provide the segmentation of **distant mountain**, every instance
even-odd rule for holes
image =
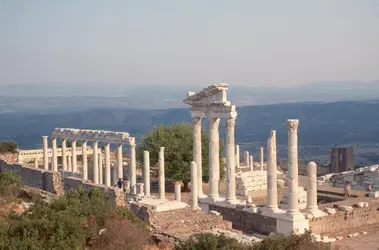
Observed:
[[[175,86],[133,85],[126,86],[121,84],[103,83],[84,84],[64,83],[53,83],[51,84],[42,84],[0,85],[0,113],[19,111],[27,109],[30,112],[46,112],[50,109],[54,109],[55,112],[60,112],[65,110],[78,111],[101,107],[112,108],[128,107],[145,109],[168,108],[174,108],[185,107],[182,101],[188,91],[198,91],[203,88],[200,86],[184,86],[179,84]],[[337,101],[377,99],[379,91],[379,81],[372,82],[324,82],[298,86],[286,87],[260,87],[249,85],[243,86],[230,84],[228,93],[228,97],[236,106],[242,106],[299,102],[330,102]]]
[[[259,147],[266,147],[266,141],[269,135],[269,130],[273,129],[277,130],[278,153],[281,157],[286,155],[287,136],[286,119],[300,119],[299,136],[300,157],[311,158],[322,155],[327,159],[332,145],[349,144],[357,145],[362,144],[375,149],[367,152],[378,154],[379,136],[379,102],[345,101],[346,102],[322,103],[297,103],[253,106],[241,107],[237,109],[238,115],[236,122],[236,142],[241,145],[241,150],[249,150],[257,155]],[[191,122],[189,108],[143,110],[139,109],[107,108],[97,108],[78,112],[47,113],[43,114],[13,113],[0,115],[0,140],[12,139],[18,142],[21,148],[31,148],[40,147],[42,142],[41,135],[51,135],[52,130],[57,127],[65,127],[112,130],[117,131],[126,131],[137,138],[137,142],[150,129],[159,124],[169,124],[183,121]],[[220,122],[220,138],[224,139],[225,128],[224,121]],[[370,160],[379,157],[370,155]],[[206,127],[206,121],[202,124]]]

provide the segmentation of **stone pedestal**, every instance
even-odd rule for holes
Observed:
[[[117,147],[117,151],[116,155],[117,161],[117,177],[120,178],[124,178],[123,173],[123,146],[122,144],[118,144]]]
[[[227,119],[226,124],[227,129],[226,136],[226,166],[227,170],[226,175],[226,202],[232,204],[237,203],[236,195],[236,191],[235,168],[236,167],[235,160],[235,119],[231,118],[232,119]]]
[[[198,205],[197,185],[197,167],[195,161],[191,162],[191,208],[197,210],[201,209],[200,208]]]
[[[137,196],[142,196],[140,197],[144,196],[144,184],[142,183],[138,183],[137,182],[136,187]]]
[[[77,162],[76,147],[76,140],[72,140],[72,173],[75,173],[73,174],[77,173]]]
[[[130,193],[130,185],[131,187],[130,181],[124,181],[124,187],[126,192],[129,193]]]
[[[181,202],[181,184],[175,184],[175,200],[179,202]]]
[[[263,164],[264,166],[264,149],[265,148],[261,147],[260,152],[260,168],[262,172],[264,169]]]
[[[52,170],[54,171],[58,171],[58,167],[57,154],[57,144],[56,137],[53,137],[52,140]]]
[[[93,162],[92,160],[93,166],[93,181],[95,184],[99,184],[99,175],[98,158],[98,143],[99,142],[95,141],[93,143]]]
[[[239,145],[235,145],[235,157],[236,167],[239,167],[240,165],[240,152]]]
[[[250,162],[249,164],[250,160],[250,156],[248,151],[245,151],[244,154],[244,164],[248,167],[250,166]]]
[[[164,163],[164,147],[162,147],[160,148],[159,157],[159,199],[165,199],[165,180]],[[195,180],[197,181],[197,177]]]
[[[301,234],[305,233],[306,230],[309,230],[309,220],[304,218],[303,214],[299,213],[294,215],[284,214],[277,215],[276,222],[276,229],[277,233],[288,235],[290,235],[293,233],[297,234]]]
[[[131,144],[130,147],[130,176],[129,174],[131,189],[131,194],[136,194],[136,146],[135,144]]]
[[[150,190],[150,160],[149,151],[144,151],[143,154],[143,161],[144,165],[143,172],[144,181],[145,189],[146,196],[150,196],[151,195]]]
[[[83,141],[82,144],[82,157],[83,173],[83,178],[84,180],[88,180],[88,168],[87,151],[87,141]]]
[[[66,152],[67,140],[68,139],[64,138],[62,140],[62,164],[63,172],[67,171],[68,170],[67,165],[67,156]]]
[[[278,210],[277,195],[277,161],[276,156],[277,158],[276,147],[276,132],[277,131],[273,130],[270,132],[270,136],[267,143],[267,157],[268,155],[267,164],[267,200],[265,209],[273,212]]]
[[[318,217],[325,216],[328,215],[322,211],[318,209],[317,200],[317,164],[314,162],[310,162],[307,167],[308,178],[309,182],[307,192],[307,200],[306,213],[310,214],[314,217]]]
[[[47,170],[49,169],[48,155],[47,150],[48,152],[48,136],[42,136],[43,140],[43,155],[44,169]]]
[[[204,197],[204,195],[202,187],[203,182],[202,179],[202,152],[201,131],[201,118],[199,117],[194,117],[192,118],[193,130],[193,161],[195,161],[197,165],[198,169],[197,174],[198,172],[198,186],[197,184],[198,190],[198,195],[202,197]]]
[[[218,130],[219,126],[220,118],[208,118],[209,130],[209,185],[208,198],[214,201],[219,200],[219,195],[218,191],[220,174],[219,169],[220,168],[219,163],[219,132]]]
[[[110,145],[111,144],[107,143],[104,145],[105,155],[105,185],[107,186],[111,186],[111,177],[110,160]]]

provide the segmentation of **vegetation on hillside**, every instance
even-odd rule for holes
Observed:
[[[16,142],[12,141],[0,141],[0,153],[17,153],[18,145]]]
[[[149,231],[145,224],[135,217],[125,208],[116,208],[104,192],[97,189],[87,192],[82,189],[69,190],[64,196],[54,199],[49,203],[38,200],[29,210],[22,214],[10,213],[8,218],[0,225],[0,249],[8,250],[29,249],[33,250],[42,249],[85,249],[87,246],[90,249],[142,249],[143,245],[147,244],[150,240]],[[14,178],[14,173],[8,172],[0,173],[0,184],[2,189],[20,187],[20,181]]]
[[[153,167],[158,162],[160,147],[165,147],[165,172],[166,178],[184,182],[184,191],[188,191],[188,184],[191,180],[190,165],[193,158],[192,152],[193,142],[192,133],[193,135],[193,129],[191,125],[187,123],[176,123],[178,124],[166,125],[160,125],[155,127],[144,136],[137,151],[138,161],[143,162],[143,151],[148,150],[150,153],[150,161]],[[203,180],[208,181],[208,137],[202,130],[202,162]],[[222,178],[224,175],[224,165],[220,159],[220,173]],[[224,145],[220,139],[220,158],[224,149]]]
[[[202,234],[195,236],[191,237],[187,242],[180,244],[175,247],[175,250],[306,250],[331,250],[331,244],[329,243],[316,242],[309,231],[304,234],[300,235],[295,235],[287,236],[281,235],[271,236],[264,239],[261,242],[253,244],[246,244],[239,242],[233,238],[229,238],[224,235],[217,236],[213,234],[209,233]]]
[[[17,175],[16,175],[15,171],[7,170],[5,171],[0,173],[0,195],[3,196],[10,196],[8,195],[14,196],[18,196],[18,192],[19,193],[22,186],[21,178]]]

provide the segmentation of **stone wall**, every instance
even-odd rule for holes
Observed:
[[[375,224],[379,226],[379,205],[377,202],[376,205],[370,204],[370,207],[361,208],[355,207],[350,211],[338,211],[334,214],[329,214],[328,216],[317,218],[313,218],[309,220],[310,228],[314,234],[321,234],[333,236],[339,235],[342,233],[349,233],[354,232],[361,231],[370,226]]]
[[[256,171],[248,171],[244,172],[240,171],[240,172],[236,174],[236,195],[241,196],[245,197],[250,191],[262,190],[266,190],[267,188],[267,172],[258,170]]]
[[[243,207],[239,208],[235,206],[222,205],[214,204],[209,204],[209,211],[215,211],[219,212],[222,216],[224,220],[231,221],[233,228],[240,230],[244,232],[257,232],[265,234],[268,234],[276,231],[276,219],[264,216],[259,213],[257,213],[250,211],[246,211]]]
[[[65,190],[74,189],[79,187],[83,187],[83,189],[89,191],[90,189],[97,188],[107,193],[110,199],[115,202],[119,206],[125,206],[124,198],[124,194],[122,190],[114,187],[108,187],[103,185],[99,185],[84,181],[83,179],[75,177],[65,177],[62,184],[61,179],[59,172],[49,171],[48,170],[26,167],[17,164],[11,165],[4,162],[6,161],[0,160],[0,172],[8,170],[12,170],[16,172],[21,178],[23,185],[35,188],[59,195],[63,194]]]

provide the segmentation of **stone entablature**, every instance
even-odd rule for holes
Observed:
[[[18,162],[21,163],[27,160],[38,158],[42,158],[43,156],[43,149],[38,149],[34,150],[20,150],[18,153]],[[57,148],[56,151],[57,156],[62,156],[62,148]],[[76,148],[77,155],[81,155],[82,153],[82,148],[80,147],[81,148]],[[47,151],[48,157],[52,157],[52,150],[50,147]],[[87,154],[92,154],[93,152],[92,148],[91,147],[87,147]],[[71,154],[72,150],[71,148],[66,148],[66,154]]]
[[[129,136],[129,133],[123,132],[106,131],[100,130],[77,129],[63,128],[55,128],[52,134],[53,137],[57,137],[69,139],[74,140],[84,140],[82,141],[88,140],[109,143],[114,143],[121,144],[126,143],[131,145],[135,144],[135,138]]]

